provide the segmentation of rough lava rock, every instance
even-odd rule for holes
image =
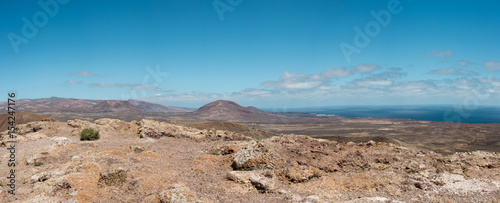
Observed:
[[[267,161],[266,155],[267,149],[261,144],[256,141],[252,140],[242,149],[233,155],[233,161],[232,165],[233,169],[237,170],[242,169],[248,169],[260,167],[265,166]]]

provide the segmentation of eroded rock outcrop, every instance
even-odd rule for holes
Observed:
[[[233,160],[232,165],[233,169],[237,170],[244,169],[253,169],[262,167],[266,165],[267,161],[267,154],[265,154],[269,151],[265,148],[263,144],[259,143],[256,141],[252,140],[242,149],[237,152],[233,155]]]
[[[144,119],[137,123],[139,127],[138,132],[140,138],[149,138],[158,139],[162,137],[166,137],[187,138],[200,141],[205,140],[216,140],[220,139],[227,140],[251,140],[251,138],[245,136],[240,134],[222,130],[201,130],[194,128],[185,127],[164,122]]]

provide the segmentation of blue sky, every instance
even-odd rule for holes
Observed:
[[[133,1],[55,0],[27,1],[6,0],[0,2],[0,65],[2,69],[3,92],[15,90],[21,98],[44,98],[52,96],[91,99],[138,99],[175,106],[196,107],[218,99],[232,100],[241,104],[269,108],[350,105],[413,105],[442,104],[470,106],[499,104],[500,90],[500,1],[439,1],[409,0],[345,1],[323,0],[310,1],[284,0],[265,0]]]

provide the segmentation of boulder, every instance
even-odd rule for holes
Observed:
[[[267,160],[266,156],[266,152],[269,151],[263,145],[259,143],[254,140],[252,140],[242,149],[233,155],[232,167],[234,170],[258,168],[266,165]]]

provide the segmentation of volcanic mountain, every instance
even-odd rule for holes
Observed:
[[[99,112],[97,113],[106,112],[127,113],[150,112],[156,113],[159,112],[167,113],[178,112],[188,112],[191,110],[180,108],[170,107],[165,105],[157,104],[136,100],[130,100],[126,101],[118,100],[94,100],[80,99],[66,98],[50,97],[52,98],[32,99],[24,99],[16,100],[16,106],[15,104],[16,111],[39,113],[46,112],[63,112],[80,113]],[[0,109],[7,109],[7,102],[0,102]]]
[[[92,107],[92,112],[103,113],[111,113],[109,112],[116,113],[124,113],[122,112],[131,113],[145,113],[145,111],[135,106],[128,101],[116,100],[103,100],[98,103]]]
[[[93,106],[99,102],[99,100],[72,99],[67,98],[49,97],[51,98],[33,99],[24,99],[16,100],[15,104],[16,111],[31,112],[47,112],[51,111],[66,112],[86,112],[90,110],[92,106]],[[0,108],[5,109],[7,105],[7,102],[0,102]]]
[[[182,108],[171,107],[169,106],[159,104],[151,103],[143,101],[137,100],[128,100],[131,104],[138,108],[148,112],[169,112],[173,113],[182,112],[190,112],[190,110]]]
[[[225,121],[245,120],[246,121],[253,120],[258,121],[256,120],[271,119],[277,116],[276,115],[263,111],[255,107],[243,107],[236,103],[231,101],[222,100],[218,100],[207,104],[203,106],[193,113],[198,119],[210,120]]]

